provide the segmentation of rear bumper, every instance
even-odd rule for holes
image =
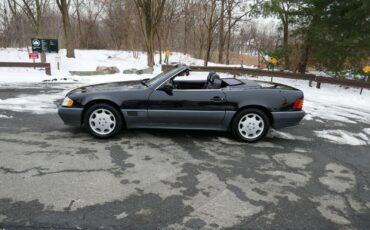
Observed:
[[[81,108],[75,108],[59,107],[58,110],[58,114],[62,120],[63,120],[64,124],[72,126],[81,126],[82,122],[82,115],[83,109]]]
[[[303,111],[289,111],[285,112],[272,112],[273,124],[272,123],[273,128],[281,128],[298,125],[305,115],[305,112]]]

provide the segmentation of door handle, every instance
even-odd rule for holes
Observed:
[[[215,97],[211,98],[211,101],[219,102],[224,100],[225,99],[219,96],[213,96]]]

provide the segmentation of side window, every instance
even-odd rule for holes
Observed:
[[[174,89],[179,90],[199,90],[204,89],[207,79],[207,74],[203,72],[189,72],[189,75],[188,73],[184,73],[180,74],[174,78],[173,79],[173,83]]]

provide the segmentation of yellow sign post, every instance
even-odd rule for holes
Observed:
[[[362,70],[363,70],[363,72],[367,74],[368,73],[370,73],[370,66],[364,66]]]
[[[365,74],[369,74],[370,72],[370,66],[364,66],[363,69],[362,69]],[[365,76],[364,81],[367,81],[368,80],[368,76]],[[360,96],[362,94],[363,88],[361,88],[360,92]]]
[[[278,62],[277,58],[273,57],[271,59],[271,63],[274,65],[276,65],[277,61]]]
[[[166,50],[165,53],[165,59],[164,61],[168,66],[169,62],[169,56],[171,55],[171,51],[170,50]]]
[[[279,60],[275,57],[271,57],[271,62],[272,66],[270,67],[272,67],[272,71],[274,71],[274,69],[278,61]],[[273,81],[273,77],[271,75],[271,83]]]

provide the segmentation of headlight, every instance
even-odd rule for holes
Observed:
[[[69,99],[71,98],[66,97],[65,98],[62,103],[62,106],[68,107],[72,107],[73,103],[73,100]]]

